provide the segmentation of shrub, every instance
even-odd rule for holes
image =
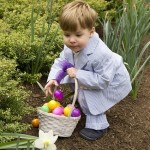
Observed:
[[[34,109],[29,106],[25,103],[25,98],[26,100],[30,93],[26,91],[25,90],[20,84],[19,86],[19,79],[14,79],[16,74],[16,64],[14,60],[10,60],[0,57],[0,77],[1,75],[0,82],[0,98],[1,96],[0,103],[0,132],[20,132],[25,131],[31,126],[20,122],[23,118],[26,115],[32,112]],[[0,141],[3,142],[7,139],[4,139],[0,138]]]
[[[1,29],[0,30],[1,41],[0,46],[0,50],[4,56],[8,58],[15,59],[18,65],[17,67],[22,71],[22,79],[27,80],[31,82],[35,82],[34,79],[37,80],[41,75],[39,72],[43,73],[46,69],[48,73],[50,63],[51,65],[53,61],[58,55],[58,53],[62,44],[62,39],[60,31],[56,32],[58,29],[58,24],[52,20],[53,16],[50,17],[49,7],[50,5],[49,1],[40,2],[38,1],[34,4],[30,1],[19,0],[21,1],[14,2],[6,1],[7,2],[1,1],[3,2],[3,6],[0,11],[2,18],[0,22]],[[32,13],[33,8],[33,18],[31,17]],[[51,58],[47,57],[49,53]],[[56,33],[55,37],[52,36]]]

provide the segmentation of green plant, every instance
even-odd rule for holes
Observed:
[[[1,143],[0,144],[0,149],[15,149],[17,150],[21,148],[27,148],[25,149],[30,150],[31,147],[32,149],[33,150],[35,149],[33,145],[31,144],[39,137],[24,134],[12,133],[0,133],[0,136],[4,138],[7,138],[5,137],[16,139],[14,140],[9,142]]]
[[[53,42],[56,37],[59,27],[60,26],[55,24],[55,27],[52,29],[55,29],[52,36],[51,35],[51,39],[48,39],[48,37],[51,32],[52,26],[54,25],[53,23],[55,16],[52,15],[52,2],[53,1],[49,0],[47,2],[45,13],[45,15],[43,17],[41,24],[41,31],[39,31],[41,38],[41,43],[38,48],[37,46],[36,53],[34,54],[36,54],[35,58],[32,62],[31,69],[31,74],[34,74],[39,73],[39,72],[42,67],[45,58],[48,53],[48,51],[51,47]],[[35,35],[36,35],[35,33],[36,21],[40,21],[38,19],[38,13],[35,17],[34,14],[34,3],[33,3],[31,19],[31,43],[32,47],[30,48],[34,48],[33,43],[34,43]],[[43,51],[45,47],[46,43],[47,45],[47,49],[44,50],[46,51]],[[40,12],[41,7],[40,6],[38,12]]]
[[[20,73],[16,70],[16,64],[15,60],[10,60],[6,59],[1,56],[0,57],[0,77],[1,75],[0,82],[0,126],[0,132],[21,132],[25,131],[30,128],[30,125],[19,121],[22,121],[24,116],[34,111],[34,109],[25,103],[25,98],[26,100],[29,95],[29,92],[24,89],[20,84],[20,82],[18,78],[15,75]],[[10,139],[5,139],[1,137],[0,138],[0,143],[8,140]]]
[[[33,1],[28,0],[10,1],[2,1],[2,6],[0,10],[1,19],[0,22],[0,33],[1,39],[0,46],[0,50],[4,56],[8,58],[15,59],[17,63],[17,68],[22,72],[21,76],[22,80],[34,83],[33,82],[37,81],[41,77],[41,73],[47,73],[51,65],[56,57],[57,57],[62,45],[62,39],[58,24],[55,18],[57,13],[59,9],[56,3],[49,0],[39,1]],[[52,4],[56,10],[51,11]]]
[[[131,93],[134,99],[137,97],[138,90],[140,85],[142,72],[146,64],[150,58],[150,54],[146,56],[148,46],[150,45],[150,41],[146,43],[144,47],[142,49],[140,46],[141,43],[143,38],[150,29],[150,12],[149,10],[143,2],[142,0],[126,0],[123,4],[123,11],[121,15],[117,18],[116,17],[116,21],[113,25],[109,20],[105,20],[103,25],[104,29],[104,40],[108,47],[114,51],[122,56],[125,63],[129,72],[132,83],[132,88],[133,88]]]

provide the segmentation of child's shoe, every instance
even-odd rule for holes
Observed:
[[[94,140],[92,141],[99,139],[97,138],[101,138],[107,131],[107,129],[100,130],[96,130],[87,128],[85,128],[81,130],[80,133],[81,137],[82,137],[87,140]]]

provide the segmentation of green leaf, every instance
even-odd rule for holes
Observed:
[[[6,138],[6,136],[18,138],[18,137],[24,139],[26,139],[31,140],[29,139],[34,140],[38,138],[38,137],[24,134],[14,133],[0,133],[0,136],[5,136]]]

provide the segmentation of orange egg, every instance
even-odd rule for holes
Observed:
[[[47,103],[49,104],[47,104],[50,110],[54,110],[56,107],[60,106],[60,103],[59,102],[55,100],[52,100]]]
[[[65,116],[69,116],[71,112],[71,107],[67,106],[64,108],[64,114]]]
[[[39,127],[39,119],[35,118],[34,118],[31,123],[33,127]]]

